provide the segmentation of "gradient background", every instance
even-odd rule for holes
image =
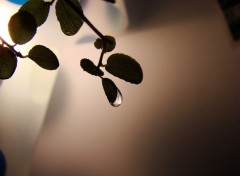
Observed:
[[[239,102],[240,95],[239,91],[240,85],[239,75],[240,71],[240,46],[232,42],[225,20],[217,1],[201,0],[185,0],[180,2],[176,0],[154,0],[141,2],[133,0],[125,2],[129,18],[128,28],[123,32],[116,32],[117,45],[116,52],[123,52],[135,58],[142,66],[144,73],[143,83],[137,86],[126,83],[110,76],[120,88],[124,97],[124,103],[118,108],[114,108],[109,105],[102,88],[100,79],[93,77],[82,71],[77,64],[82,57],[90,57],[97,63],[99,51],[94,50],[93,44],[76,44],[81,35],[66,39],[61,51],[61,60],[62,66],[59,70],[55,86],[43,127],[34,152],[30,175],[35,176],[51,175],[58,176],[194,176],[213,176],[218,175],[235,176],[239,175],[240,155],[239,119],[240,115]],[[88,12],[94,24],[99,22],[99,18],[95,17],[86,8],[86,15]],[[114,33],[112,27],[110,32]]]
[[[240,141],[239,132],[240,126],[239,119],[240,115],[239,102],[240,95],[239,91],[240,81],[239,77],[240,69],[240,46],[233,43],[227,28],[226,23],[217,1],[202,0],[186,0],[179,2],[178,0],[146,1],[133,1],[126,1],[129,18],[129,28],[121,35],[117,36],[117,46],[116,51],[126,53],[137,59],[144,71],[144,82],[138,86],[128,84],[120,80],[116,80],[116,83],[122,91],[124,98],[122,106],[115,108],[109,106],[101,86],[100,80],[85,73],[74,63],[67,62],[67,58],[79,60],[75,53],[79,50],[79,57],[96,57],[93,49],[90,54],[83,52],[93,48],[92,45],[72,45],[68,42],[63,53],[63,57],[66,61],[59,73],[43,129],[38,141],[31,171],[31,175],[45,175],[124,176],[161,176],[232,175],[239,175],[239,145]]]

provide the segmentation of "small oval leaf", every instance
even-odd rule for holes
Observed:
[[[115,46],[116,46],[116,42],[114,37],[110,36],[105,36],[107,40],[106,52],[112,52],[110,51],[114,50]]]
[[[9,23],[8,22],[9,33],[14,43],[21,44],[19,45],[24,44],[31,40],[34,36],[36,33],[37,29],[37,25],[34,17],[29,12],[25,11],[19,11],[11,17]]]
[[[7,79],[11,77],[14,73],[16,69],[17,65],[17,58],[15,54],[8,48],[1,46],[0,47],[0,79]]]
[[[33,15],[36,21],[37,25],[37,26],[41,26],[46,20],[48,16],[50,7],[50,3],[48,3],[43,0],[30,0],[28,1],[24,4],[21,6],[20,11],[26,11]]]
[[[101,70],[96,66],[94,64],[91,60],[85,58],[80,61],[80,65],[83,69],[85,71],[89,73],[90,74],[97,76],[103,76],[104,74],[102,70]]]
[[[131,57],[124,54],[121,54],[117,53],[119,54],[114,54],[112,55],[108,58],[106,68],[105,66],[106,71],[107,71],[113,75],[122,79],[126,81],[131,83],[138,84],[142,82],[143,78],[143,74],[142,69],[138,62],[137,62],[132,58]]]
[[[56,9],[56,15],[61,27],[62,31],[65,35],[71,36],[76,34],[79,30],[83,24],[83,20],[82,19],[77,13],[66,1],[67,0],[58,0],[55,7]],[[82,9],[80,4],[78,0],[68,0],[71,1],[74,6],[81,12],[82,12]]]
[[[35,45],[29,52],[28,57],[36,63],[41,67],[48,70],[54,70],[58,68],[59,66],[59,62],[57,57],[51,50],[44,46],[40,45]]]
[[[0,149],[0,176],[5,176],[6,174],[7,167],[7,163],[4,155],[2,151]]]
[[[112,80],[108,78],[102,78],[102,83],[104,91],[110,104],[115,107],[120,106],[122,103],[123,99],[122,95],[120,91]]]
[[[95,48],[98,49],[102,49],[103,47],[103,43],[102,39],[99,38],[98,37],[94,43]]]
[[[115,49],[116,43],[115,38],[111,36],[105,36],[106,40],[104,41],[106,41],[106,45],[105,52],[110,52]],[[94,44],[95,48],[100,49],[102,49],[104,44],[103,40],[99,38],[97,39],[96,40]]]

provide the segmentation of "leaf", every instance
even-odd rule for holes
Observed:
[[[34,36],[36,33],[37,29],[37,25],[35,19],[29,12],[25,11],[19,11],[11,17],[9,23],[8,22],[9,33],[14,43],[20,44],[24,44],[31,40]]]
[[[7,163],[4,155],[2,151],[0,149],[0,176],[5,176],[6,174],[7,167]]]
[[[83,24],[83,20],[82,19],[79,15],[66,1],[70,1],[70,2],[78,11],[82,13],[82,9],[80,4],[78,0],[58,0],[55,7],[56,9],[56,15],[61,27],[62,31],[65,35],[71,36],[76,34],[79,30]]]
[[[25,4],[24,3],[20,9],[20,11],[26,11],[33,15],[36,21],[37,25],[37,26],[41,26],[46,20],[48,16],[50,7],[50,3],[48,3],[43,0],[31,0],[27,1]]]
[[[0,79],[7,79],[11,77],[14,73],[16,69],[17,65],[17,58],[15,54],[8,48],[1,46],[0,47]]]
[[[138,62],[137,62],[132,58],[129,56],[122,54],[117,53],[112,55],[108,58],[106,68],[105,66],[106,71],[107,71],[113,75],[122,79],[126,81],[131,83],[138,84],[142,82],[143,78],[143,74],[142,69]]]
[[[98,49],[102,49],[103,47],[103,43],[102,39],[99,38],[98,37],[94,43],[95,48]]]
[[[94,64],[91,60],[85,58],[80,61],[80,65],[83,69],[85,71],[89,73],[90,74],[97,76],[103,76],[104,74],[102,70],[101,70],[96,66]]]
[[[51,50],[44,46],[40,45],[35,45],[29,52],[28,57],[36,63],[41,67],[48,70],[54,70],[58,68],[59,66],[59,62],[57,57]]]
[[[123,99],[122,95],[120,91],[112,80],[107,78],[102,78],[102,82],[103,88],[109,102],[112,106],[116,107],[122,104]]]
[[[106,40],[106,47],[105,52],[110,52],[115,48],[116,44],[115,38],[111,36],[107,36],[107,35],[105,36]],[[95,40],[94,46],[98,49],[102,49],[103,47],[104,42],[103,41],[103,40],[99,38]]]
[[[116,44],[115,38],[111,36],[105,36],[107,40],[106,52],[110,52],[115,48]]]

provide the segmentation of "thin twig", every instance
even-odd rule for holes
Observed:
[[[3,45],[5,45],[18,57],[22,58],[26,58],[28,56],[24,56],[19,52],[14,49],[15,48],[13,47],[17,45],[14,45],[13,46],[8,43],[0,36],[0,40],[1,40]]]
[[[80,16],[84,22],[86,22],[89,27],[103,40],[105,40],[105,38],[103,34],[92,24],[84,14],[83,11],[79,10],[79,8],[75,6],[75,4],[70,0],[65,0],[66,3]]]

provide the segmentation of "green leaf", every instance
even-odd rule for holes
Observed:
[[[20,11],[26,11],[33,15],[36,21],[37,25],[37,26],[41,26],[46,20],[48,16],[50,7],[50,3],[48,3],[43,0],[31,0],[27,1],[25,4],[24,3],[20,9]]]
[[[78,11],[82,13],[82,9],[80,4],[78,0],[58,0],[55,7],[56,9],[56,15],[61,27],[62,31],[65,35],[71,36],[76,34],[79,30],[83,24],[83,20],[82,19],[78,14],[66,1],[70,1]]]
[[[107,78],[102,78],[102,82],[103,88],[109,102],[112,106],[116,107],[122,104],[123,99],[122,95],[120,91],[112,80]]]
[[[94,64],[91,60],[85,58],[80,61],[80,65],[83,69],[85,71],[89,73],[90,74],[97,76],[103,76],[104,74],[102,70],[101,70],[96,66]]]
[[[8,48],[1,46],[0,47],[0,79],[7,79],[11,77],[14,73],[16,69],[17,65],[17,58],[15,54]]]
[[[111,36],[107,36],[107,35],[105,36],[106,40],[106,47],[105,52],[110,52],[115,48],[116,44],[115,38]],[[104,44],[103,40],[99,38],[95,40],[94,46],[98,49],[102,49]]]
[[[20,11],[18,12],[12,16],[8,24],[9,32],[10,35],[14,43],[20,44],[24,44],[31,40],[34,36],[36,33],[37,29],[37,25],[35,19],[29,12],[25,11]]]
[[[106,71],[107,71],[113,75],[122,79],[126,81],[131,83],[138,84],[142,82],[143,78],[143,74],[142,69],[138,62],[137,62],[132,58],[129,56],[122,54],[113,54],[108,58],[106,68],[105,66]]]
[[[41,67],[48,70],[54,70],[58,68],[59,67],[59,63],[58,59],[54,53],[51,50],[44,46],[40,45],[35,45],[29,52],[28,57],[36,63]]]

